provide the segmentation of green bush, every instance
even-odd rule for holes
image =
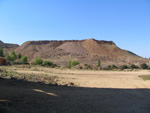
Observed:
[[[43,61],[41,58],[38,58],[34,59],[33,65],[37,65],[46,66],[54,67],[53,68],[57,66],[56,64],[52,64],[54,63],[50,61],[45,60],[47,61]]]
[[[50,61],[43,61],[42,66],[52,66],[54,64]]]
[[[22,56],[20,52],[18,55],[19,60],[20,59],[21,59]]]
[[[34,59],[33,65],[42,65],[43,61],[41,58],[38,58]]]
[[[27,62],[27,58],[28,57],[25,56],[21,57],[21,63],[25,64],[29,63]]]
[[[141,69],[147,69],[148,67],[149,66],[145,63],[144,63],[140,65],[141,67]]]
[[[113,64],[114,65],[109,65],[106,67],[102,69],[106,70],[111,70],[118,69],[118,67],[117,66]]]
[[[12,51],[11,56],[11,61],[13,61],[17,59],[17,57],[14,51]]]
[[[67,66],[65,67],[70,68],[72,67],[72,61],[70,60],[67,61]]]
[[[122,65],[118,68],[122,70],[129,68],[128,67],[127,65],[126,65]]]
[[[100,59],[98,59],[97,62],[97,67],[100,67],[101,66],[100,61]]]
[[[130,67],[132,69],[138,69],[140,67],[134,64],[131,64]]]
[[[79,64],[81,64],[77,61],[72,61],[71,64],[71,66],[75,66]]]
[[[111,64],[111,69],[118,69],[118,67],[117,66],[113,64],[112,66]]]
[[[65,67],[70,68],[79,64],[81,64],[77,61],[68,60],[67,62],[67,66]]]
[[[12,59],[10,55],[9,54],[5,54],[5,58],[9,61],[12,61]]]

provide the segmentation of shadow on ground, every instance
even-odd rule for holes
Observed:
[[[150,113],[150,89],[120,89],[98,88],[88,88],[74,87],[58,86],[54,86],[38,83],[19,80],[6,79],[0,78],[0,113]]]

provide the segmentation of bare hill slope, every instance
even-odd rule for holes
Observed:
[[[20,52],[24,55],[28,56],[28,60],[31,61],[37,57],[40,57],[44,59],[51,60],[58,64],[66,64],[66,63],[68,59],[72,59],[80,61],[82,63],[86,63],[95,64],[98,58],[99,59],[100,59],[102,64],[108,65],[110,64],[114,64],[118,65],[125,64],[137,63],[147,62],[147,59],[142,58],[136,55],[131,52],[124,50],[123,50],[118,47],[117,47],[115,43],[111,41],[101,41],[93,39],[89,39],[85,40],[76,40],[56,41],[30,41],[26,42],[14,50],[18,53]]]

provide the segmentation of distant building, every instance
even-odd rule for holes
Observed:
[[[0,65],[6,65],[6,59],[4,58],[0,58]]]

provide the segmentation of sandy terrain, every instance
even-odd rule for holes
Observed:
[[[22,73],[37,74],[45,74],[51,76],[55,76],[59,77],[61,81],[66,83],[68,82],[72,82],[76,84],[77,86],[82,87],[100,88],[124,88],[122,89],[128,88],[132,89],[137,88],[150,88],[150,82],[148,81],[144,81],[140,78],[137,76],[142,75],[149,75],[150,73],[150,71],[146,70],[134,71],[127,71],[129,72],[121,71],[95,71],[85,70],[87,71],[81,70],[65,70],[55,69],[41,68],[36,70],[39,70],[37,71],[33,71],[34,69],[27,70],[17,69],[16,68],[16,72]]]
[[[150,73],[148,70],[140,71],[132,71],[126,72],[120,71],[88,71],[70,70],[66,70],[43,68],[35,68],[25,69],[13,67],[9,67],[6,69],[15,71],[20,73],[39,74],[43,75],[44,73],[48,76],[57,76],[61,82],[68,83],[66,82],[71,82],[75,84],[75,87],[57,86],[52,86],[44,84],[42,85],[37,83],[31,82],[23,82],[15,80],[5,79],[0,79],[0,113],[3,111],[10,113],[150,113],[150,97],[149,99],[150,91],[150,81],[145,81],[138,77],[140,75],[149,75]]]

